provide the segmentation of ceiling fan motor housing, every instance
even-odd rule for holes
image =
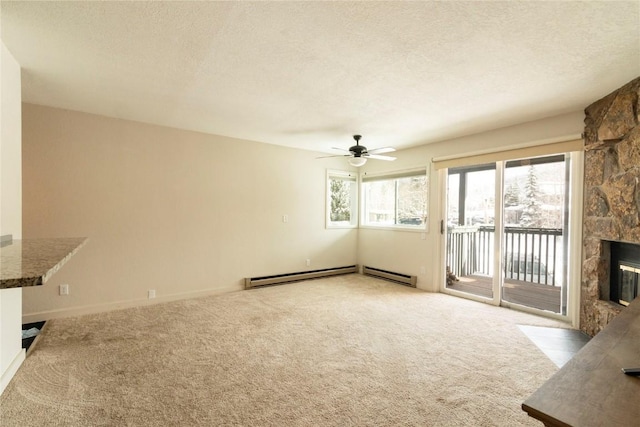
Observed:
[[[353,137],[357,144],[349,148],[349,150],[354,156],[355,157],[360,157],[367,154],[367,148],[363,146],[359,145],[359,140],[361,139],[361,135],[354,135]]]
[[[357,145],[350,147],[349,150],[355,157],[360,157],[363,155],[367,154],[367,150],[366,147],[358,145]]]

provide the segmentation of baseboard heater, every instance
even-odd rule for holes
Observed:
[[[366,266],[363,266],[363,274],[384,279],[408,286],[413,287],[417,287],[417,276],[413,276],[389,271]]]
[[[249,278],[245,278],[245,289],[250,289],[255,287],[273,285],[312,279],[352,273],[357,273],[359,269],[358,265],[352,265],[350,266],[340,267],[317,270],[293,273],[275,275]]]

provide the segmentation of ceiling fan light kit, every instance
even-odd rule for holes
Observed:
[[[348,161],[351,166],[358,167],[363,166],[367,161],[368,160],[364,157],[350,157]]]

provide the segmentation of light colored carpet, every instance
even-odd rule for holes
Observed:
[[[521,403],[558,369],[520,330],[517,325],[562,326],[555,321],[440,294],[434,294],[359,275],[349,275],[93,315],[51,321],[34,350],[0,399],[0,426],[94,426],[105,425],[156,426],[217,425],[286,426],[540,426],[521,410]]]

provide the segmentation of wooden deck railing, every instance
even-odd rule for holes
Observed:
[[[554,286],[558,285],[559,269],[558,257],[562,252],[562,229],[513,227],[505,227],[503,253],[503,272],[505,278]],[[453,273],[459,276],[476,274],[492,276],[495,253],[494,246],[495,226],[463,226],[449,227],[447,235],[447,264]]]

